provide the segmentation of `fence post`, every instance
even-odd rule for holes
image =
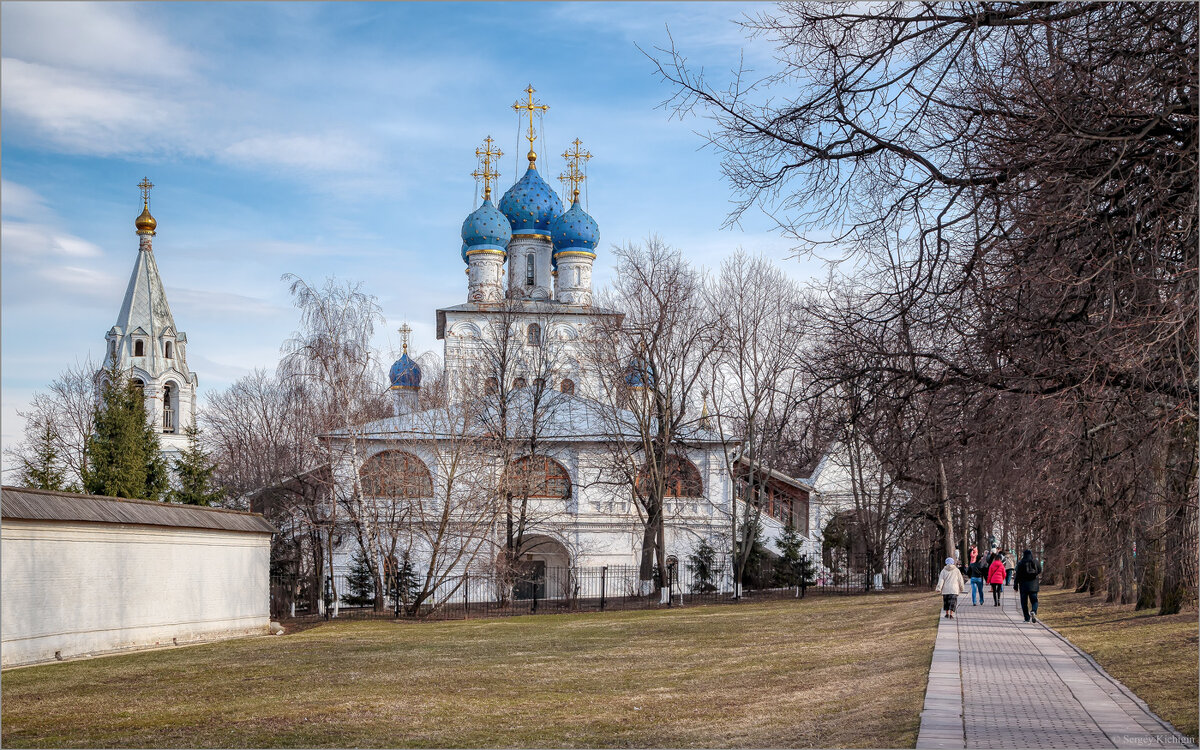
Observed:
[[[469,619],[469,573],[464,573],[464,619]]]
[[[600,580],[600,611],[604,611],[606,602],[606,575],[608,567],[606,566],[602,566]]]

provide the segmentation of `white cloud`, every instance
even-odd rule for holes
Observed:
[[[3,23],[2,42],[6,55],[29,62],[95,72],[109,72],[144,78],[178,77],[187,73],[193,64],[192,56],[180,46],[168,41],[156,27],[153,17],[153,4],[134,4],[63,2],[5,2],[2,14]]]
[[[0,243],[3,247],[5,258],[26,263],[52,258],[93,258],[102,256],[101,250],[97,245],[75,236],[57,230],[49,224],[38,224],[7,220],[0,227]]]
[[[167,287],[166,292],[173,308],[180,309],[193,308],[205,315],[226,315],[259,317],[268,316],[276,316],[284,313],[286,309],[262,299],[233,293],[210,290],[201,290],[173,287]]]
[[[153,148],[160,140],[160,134],[170,131],[172,123],[185,119],[183,109],[178,103],[170,101],[153,88],[130,81],[116,85],[97,75],[4,57],[0,69],[0,85],[4,89],[3,106],[6,114],[29,126],[31,133],[68,152],[103,156],[133,153]]]
[[[359,171],[363,165],[373,163],[373,154],[349,136],[340,134],[300,135],[266,134],[246,138],[223,147],[220,154],[225,161],[302,169],[302,170]]]
[[[0,210],[5,219],[15,220],[41,221],[52,215],[47,202],[42,196],[32,189],[5,179],[0,179]]]

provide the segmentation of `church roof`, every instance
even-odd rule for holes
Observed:
[[[640,440],[640,435],[634,415],[627,410],[613,410],[594,400],[578,395],[549,390],[544,394],[539,407],[539,439],[550,441],[582,441],[609,440],[619,436],[629,440]],[[490,405],[474,416],[468,429],[462,429],[463,414],[449,407],[399,415],[368,423],[355,428],[354,433],[361,438],[422,439],[451,437],[466,433],[482,437],[499,424],[494,418],[495,406]],[[534,412],[531,388],[521,388],[508,393],[508,424],[510,437],[517,438],[526,434]],[[724,442],[718,433],[690,427],[681,437],[686,442],[720,444]],[[348,436],[351,432],[347,427],[329,432],[328,437]]]
[[[168,329],[174,330],[175,326],[164,288],[152,251],[144,244],[139,251],[115,327],[122,335],[140,328],[150,337],[156,338]]]

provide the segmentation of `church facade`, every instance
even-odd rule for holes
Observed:
[[[140,184],[143,200],[143,210],[134,223],[139,241],[138,252],[117,321],[106,334],[106,352],[102,370],[96,374],[98,380],[114,367],[132,380],[144,392],[147,415],[157,434],[168,465],[188,446],[187,428],[195,424],[197,377],[187,365],[187,335],[176,327],[153,251],[153,239],[156,235],[157,222],[149,211],[149,190],[154,186],[146,178]]]
[[[528,168],[494,205],[491,194],[492,159],[500,155],[489,137],[476,153],[481,159],[482,203],[463,221],[459,256],[466,267],[466,302],[436,310],[436,334],[443,343],[446,402],[435,409],[420,409],[422,369],[408,354],[406,327],[404,351],[389,371],[394,416],[326,435],[346,458],[333,470],[339,498],[361,497],[357,531],[343,534],[334,565],[345,573],[369,536],[377,542],[383,565],[405,551],[420,571],[443,565],[445,574],[489,569],[507,549],[525,570],[639,565],[646,527],[637,500],[641,438],[634,416],[613,403],[652,386],[653,375],[632,360],[618,383],[606,383],[589,347],[598,334],[620,324],[620,314],[593,306],[592,272],[599,242],[599,224],[583,209],[579,189],[588,155],[577,138],[564,155],[572,202],[568,208],[538,171],[532,113],[537,107],[530,87],[528,102],[513,107],[530,114]],[[732,516],[738,506],[727,463],[737,444],[698,426],[682,439],[667,468],[663,547],[667,561],[681,566],[705,542],[723,556],[731,545]],[[791,523],[807,532],[811,512],[807,485],[792,479],[760,521],[768,545]],[[462,464],[472,458],[482,460],[484,481],[463,476]],[[467,445],[488,444],[487,459],[464,456]],[[472,487],[484,487],[478,498],[468,500]]]

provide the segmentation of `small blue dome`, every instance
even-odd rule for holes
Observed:
[[[643,358],[635,357],[630,362],[626,369],[626,373],[624,377],[625,384],[630,388],[635,389],[640,389],[654,386],[655,378],[653,366],[647,363]]]
[[[418,389],[421,385],[421,371],[419,367],[409,356],[406,350],[392,366],[389,372],[389,378],[391,389]]]
[[[594,253],[599,241],[599,232],[597,222],[584,211],[577,199],[568,211],[556,218],[550,226],[555,255],[560,252],[571,250]]]
[[[509,220],[512,233],[550,235],[550,223],[563,212],[562,202],[556,193],[540,176],[535,168],[531,166],[522,178],[515,183],[502,197],[499,204],[499,209]]]
[[[468,216],[462,225],[461,236],[464,244],[463,257],[465,262],[468,250],[483,249],[505,251],[512,235],[512,231],[508,218],[493,205],[490,199],[485,199],[482,205]]]

